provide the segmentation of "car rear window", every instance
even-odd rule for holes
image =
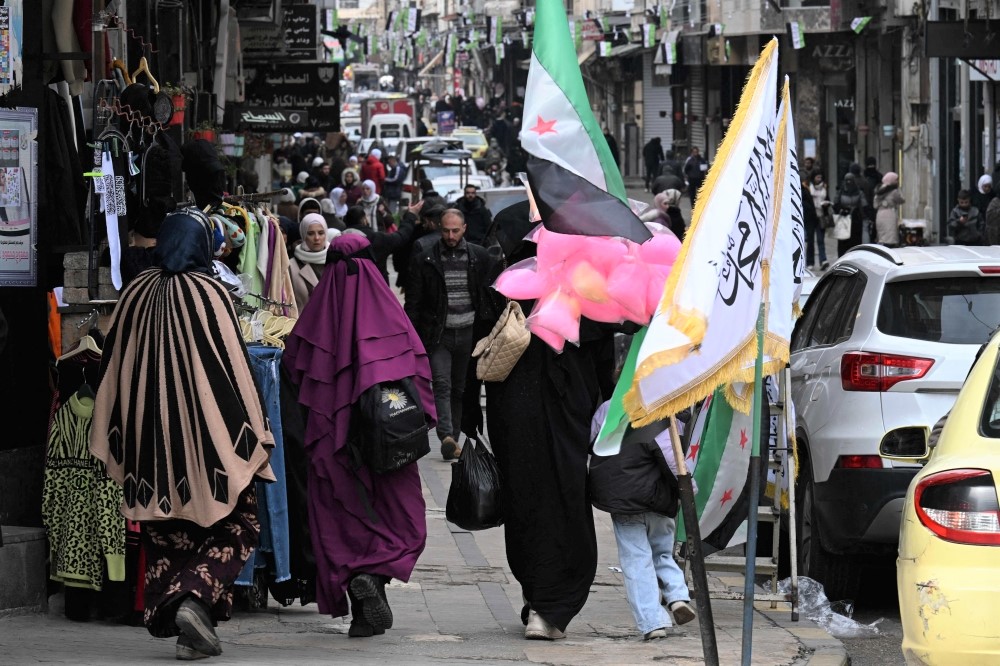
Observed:
[[[926,279],[891,282],[885,286],[878,312],[877,326],[880,331],[888,335],[928,341],[955,344],[982,344],[989,340],[991,334],[1000,324],[1000,279],[989,277],[935,277]]]

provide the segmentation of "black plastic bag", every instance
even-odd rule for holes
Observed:
[[[484,443],[484,439],[476,440],[470,438],[466,441],[458,461],[452,464],[452,478],[446,505],[446,517],[448,521],[463,529],[474,531],[497,527],[503,524],[500,473],[495,459]]]

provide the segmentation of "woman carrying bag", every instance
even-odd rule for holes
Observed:
[[[834,223],[833,231],[834,238],[838,240],[838,257],[843,255],[853,247],[862,243],[862,224],[863,210],[867,207],[868,203],[853,174],[849,173],[844,176],[841,188],[835,196],[832,204]]]

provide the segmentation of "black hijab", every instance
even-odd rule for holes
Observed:
[[[214,226],[199,208],[188,207],[167,215],[160,231],[154,251],[154,260],[157,266],[168,273],[199,272],[212,275],[212,270]]]

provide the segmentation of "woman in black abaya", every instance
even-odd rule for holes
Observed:
[[[566,627],[584,606],[596,574],[597,548],[592,510],[587,495],[587,464],[590,439],[590,420],[602,400],[599,378],[600,357],[615,329],[582,319],[580,346],[567,345],[561,355],[533,336],[530,345],[504,382],[487,382],[487,426],[503,480],[503,503],[507,560],[522,589],[525,604],[521,616],[526,625],[525,638],[551,640],[565,637]],[[530,229],[526,204],[518,204],[497,214],[497,237],[509,265],[535,254],[535,244],[521,241]],[[521,302],[526,314],[534,302]]]

